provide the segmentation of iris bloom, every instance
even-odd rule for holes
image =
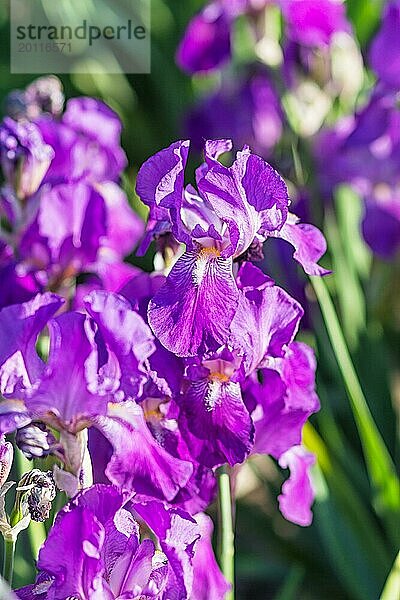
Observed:
[[[16,591],[17,597],[23,600],[49,600],[61,598],[89,598],[93,600],[122,600],[126,598],[164,600],[173,597],[184,599],[189,598],[193,576],[192,560],[199,533],[196,521],[181,509],[166,508],[160,501],[142,502],[125,495],[113,486],[96,485],[80,494],[60,512],[39,553],[37,565],[39,572],[36,583]],[[157,545],[150,537],[140,540],[139,523],[148,527],[157,537]]]
[[[193,356],[217,349],[229,339],[231,324],[238,307],[239,292],[234,275],[233,262],[243,256],[253,243],[261,243],[271,236],[283,238],[295,247],[294,258],[302,264],[307,273],[314,275],[327,272],[316,264],[326,248],[325,240],[320,232],[311,225],[299,224],[297,218],[288,212],[289,200],[285,183],[275,170],[247,147],[238,153],[231,167],[225,167],[217,158],[232,147],[230,140],[206,141],[205,152],[206,161],[196,171],[197,191],[192,185],[184,186],[184,171],[189,149],[189,141],[179,141],[148,159],[140,169],[137,180],[137,192],[143,201],[150,206],[150,222],[154,234],[170,229],[177,241],[186,244],[186,251],[176,262],[166,280],[149,305],[149,322],[156,336],[166,348],[179,356]]]
[[[94,291],[86,300],[88,315],[76,312],[70,312],[51,318],[62,304],[61,298],[52,294],[44,294],[24,304],[7,307],[0,311],[0,338],[3,342],[0,351],[0,372],[1,392],[4,397],[0,404],[0,429],[2,433],[8,433],[33,421],[41,421],[60,432],[60,440],[63,450],[62,459],[68,472],[57,472],[59,484],[65,486],[70,495],[74,494],[81,478],[90,483],[91,476],[85,439],[87,427],[95,427],[110,441],[113,451],[106,467],[106,475],[113,483],[149,496],[172,500],[191,477],[193,467],[190,462],[173,457],[156,442],[147,426],[142,409],[135,401],[147,379],[147,361],[154,349],[152,333],[141,318],[122,297]],[[35,347],[37,337],[46,324],[50,333],[50,348],[47,364],[37,355]]]

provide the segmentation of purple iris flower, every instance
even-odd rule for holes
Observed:
[[[6,180],[15,190],[18,197],[24,199],[34,193],[42,182],[54,156],[54,152],[51,146],[44,141],[40,131],[36,125],[28,121],[16,121],[6,116],[0,126],[0,154],[2,167]]]
[[[83,97],[71,99],[67,102],[66,109],[59,121],[48,115],[43,115],[34,121],[40,130],[44,140],[53,148],[55,155],[44,181],[52,184],[85,178],[92,182],[111,181],[117,181],[122,171],[126,167],[127,161],[125,154],[120,145],[121,123],[117,115],[104,103],[94,98]]]
[[[113,600],[120,600],[124,598],[166,600],[172,597],[189,598],[192,581],[192,562],[195,545],[199,535],[196,523],[187,513],[178,509],[168,509],[160,502],[140,503],[134,497],[130,503],[129,498],[112,486],[96,485],[79,495],[59,514],[40,552],[37,565],[39,572],[36,583],[16,591],[18,598],[26,600],[66,598],[70,597]],[[151,538],[140,539],[139,524],[156,533],[161,552]],[[171,596],[172,590],[177,595]]]
[[[398,166],[400,158],[400,115],[395,94],[384,90],[381,86],[377,86],[367,104],[354,117],[341,120],[335,128],[324,132],[317,141],[315,154],[317,158],[323,156],[323,162],[319,161],[320,179],[324,194],[329,197],[338,183],[349,183],[365,201],[365,213],[362,227],[365,240],[376,254],[386,259],[392,259],[400,248],[400,199],[398,190],[400,181]]]
[[[50,289],[61,290],[64,282],[82,272],[90,272],[98,275],[99,279],[112,289],[108,265],[115,266],[120,272],[123,258],[134,246],[143,231],[142,221],[131,211],[125,193],[113,182],[107,182],[93,186],[82,180],[77,182],[63,183],[50,187],[44,186],[38,194],[36,215],[22,234],[19,244],[19,254],[26,269],[42,272],[41,282]]]
[[[95,288],[117,291],[132,277],[136,270],[122,261],[130,253],[143,233],[143,222],[131,209],[125,194],[116,182],[126,164],[126,157],[120,145],[121,123],[117,115],[103,103],[93,98],[77,98],[69,101],[65,112],[61,114],[63,99],[60,84],[56,78],[44,78],[32,83],[22,94],[25,110],[15,121],[7,116],[0,129],[0,148],[4,173],[8,183],[0,192],[0,212],[7,220],[11,231],[7,238],[7,246],[1,248],[0,275],[5,284],[0,293],[0,306],[26,301],[40,291],[49,290],[58,292],[69,299],[76,276],[85,274],[84,289],[80,290],[74,305],[80,308],[83,295]]]
[[[0,428],[5,434],[32,421],[41,421],[60,431],[64,454],[61,458],[70,470],[79,474],[83,459],[79,453],[81,433],[91,426],[96,427],[109,441],[113,450],[110,461],[106,466],[106,475],[112,483],[151,497],[172,500],[192,475],[193,467],[190,462],[170,455],[153,437],[146,423],[142,408],[135,401],[147,379],[147,361],[154,349],[150,330],[140,317],[122,297],[102,292],[92,292],[86,303],[90,317],[80,313],[70,312],[48,320],[60,306],[61,301],[57,296],[46,294],[24,304],[7,307],[0,312],[0,338],[4,340],[0,361],[1,392],[4,397],[0,409]],[[44,363],[37,354],[35,348],[36,338],[46,323],[50,333],[50,348],[48,362]]]
[[[237,17],[244,14],[257,15],[270,3],[277,5],[281,9],[286,26],[286,36],[292,41],[306,46],[322,48],[329,45],[333,34],[338,31],[350,31],[350,25],[346,18],[345,11],[345,5],[339,0],[277,0],[273,3],[266,0],[215,0],[206,5],[204,9],[191,20],[186,30],[177,52],[176,59],[178,64],[182,69],[190,74],[210,71],[220,68],[231,59],[231,36],[234,22]]]
[[[288,213],[289,199],[285,183],[275,170],[246,147],[238,155],[230,168],[218,162],[218,156],[232,147],[230,140],[206,141],[205,152],[206,161],[196,172],[198,192],[192,185],[184,187],[184,172],[189,146],[189,141],[175,142],[146,161],[139,171],[137,181],[137,193],[150,208],[152,227],[155,219],[159,218],[164,228],[171,231],[177,241],[186,244],[186,251],[176,262],[166,280],[149,305],[149,322],[156,336],[166,348],[179,356],[193,356],[216,350],[228,340],[232,321],[239,303],[239,293],[234,275],[234,261],[243,255],[254,242],[262,243],[269,237],[281,237],[295,247],[294,258],[303,265],[306,272],[313,275],[327,272],[316,264],[326,249],[325,240],[320,232],[311,225],[297,223],[297,217]]]
[[[384,12],[381,27],[373,40],[370,48],[369,59],[372,68],[383,83],[393,90],[398,91],[400,87],[400,40],[398,35],[400,24],[400,2],[397,0],[387,2]]]
[[[228,137],[234,139],[238,149],[247,143],[259,154],[265,157],[269,156],[275,145],[280,139],[282,132],[283,115],[278,96],[266,72],[260,71],[240,82],[225,80],[223,88],[202,100],[199,105],[192,110],[186,118],[185,129],[197,148],[202,149],[205,137],[209,139],[215,139]]]
[[[246,405],[242,391],[246,386],[246,379],[270,361],[275,361],[284,355],[284,348],[294,339],[302,313],[301,307],[281,289],[273,285],[263,273],[249,263],[245,263],[240,272],[239,281],[239,306],[231,325],[231,332],[227,347],[201,361],[197,359],[194,364],[189,364],[186,371],[187,384],[180,400],[184,421],[182,429],[186,434],[191,453],[207,466],[217,466],[227,462],[232,465],[243,462],[253,448],[254,438],[254,421],[251,416],[253,407]]]

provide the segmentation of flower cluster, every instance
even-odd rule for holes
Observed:
[[[121,124],[116,114],[105,104],[93,98],[76,98],[69,100],[62,114],[63,98],[60,84],[56,78],[44,78],[36,81],[23,92],[11,94],[8,103],[10,115],[0,125],[0,156],[5,182],[0,192],[0,213],[3,223],[3,231],[0,242],[0,276],[2,283],[0,294],[0,306],[28,300],[37,293],[50,289],[71,300],[78,275],[84,291],[88,286],[113,290],[136,271],[122,259],[130,253],[142,234],[142,222],[130,209],[125,193],[118,184],[119,178],[128,161],[120,145]],[[76,296],[81,297],[78,289]]]
[[[365,64],[351,25],[346,16],[345,4],[339,0],[239,0],[235,1],[211,0],[189,23],[177,51],[176,60],[181,69],[191,75],[204,76],[218,72],[220,77],[210,77],[210,84],[202,87],[208,90],[189,111],[185,118],[183,128],[198,145],[203,136],[233,137],[238,145],[249,143],[262,156],[273,162],[299,188],[307,184],[306,196],[315,196],[315,205],[323,195],[329,205],[339,183],[351,186],[363,203],[364,209],[360,230],[366,242],[376,255],[387,260],[394,260],[400,250],[400,211],[398,166],[399,144],[399,114],[398,96],[400,88],[398,28],[400,24],[400,5],[398,0],[389,0],[383,12],[381,25],[369,46]],[[300,145],[306,156],[292,160],[292,149]],[[317,177],[312,182],[306,173],[314,168]],[[304,160],[306,174],[299,172],[298,165]],[[245,50],[240,45],[247,39]]]
[[[218,569],[211,545],[212,522],[204,512],[216,498],[216,471],[221,465],[240,465],[252,454],[268,454],[291,473],[278,499],[284,517],[302,526],[311,523],[313,494],[308,472],[315,459],[301,444],[303,424],[320,407],[315,388],[315,358],[311,347],[294,340],[303,314],[302,306],[253,263],[261,258],[267,238],[281,238],[294,246],[293,258],[312,276],[327,273],[317,263],[327,247],[320,231],[290,213],[288,191],[282,177],[246,145],[227,167],[218,158],[233,148],[230,139],[206,141],[203,162],[196,171],[196,186],[184,184],[189,141],[177,141],[148,159],[138,172],[136,190],[150,213],[139,251],[143,253],[153,241],[157,249],[154,273],[147,273],[122,262],[144,231],[140,221],[131,210],[117,180],[127,160],[119,145],[120,123],[110,108],[91,98],[70,99],[64,113],[57,80],[38,80],[24,92],[10,97],[10,114],[1,125],[1,149],[5,182],[0,201],[4,219],[2,279],[5,283],[0,314],[0,432],[2,439],[3,498],[9,487],[10,444],[3,437],[15,433],[15,445],[28,459],[52,458],[52,473],[32,472],[22,479],[16,492],[24,497],[22,517],[1,518],[7,535],[49,515],[56,486],[72,499],[59,513],[39,554],[37,582],[16,592],[21,599],[91,598],[222,599],[230,587]]]

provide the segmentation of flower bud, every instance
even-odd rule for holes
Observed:
[[[14,510],[15,514],[20,515],[29,515],[33,521],[44,522],[49,516],[52,504],[56,496],[56,489],[53,477],[51,471],[43,472],[34,468],[31,472],[25,473],[19,482],[17,489],[17,493]]]
[[[46,473],[42,473],[36,477],[34,482],[35,484],[27,498],[27,503],[29,512],[33,521],[42,522],[48,519],[52,506],[52,502],[56,496],[56,489],[51,471]]]
[[[0,443],[0,489],[4,485],[8,478],[12,464],[13,460],[13,447],[11,443],[1,440]]]
[[[58,442],[52,433],[47,428],[45,424],[40,422],[32,422],[27,425],[17,430],[15,440],[18,447],[29,460],[36,458],[43,458],[53,453],[54,450],[59,446]]]

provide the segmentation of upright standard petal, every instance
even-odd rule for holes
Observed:
[[[267,286],[263,289],[259,289],[247,287],[245,292],[241,291],[239,307],[231,326],[231,343],[244,357],[243,365],[246,375],[251,374],[257,367],[261,367],[267,357],[276,357],[283,356],[285,347],[293,340],[298,328],[300,320],[303,314],[303,309],[296,301],[283,290],[277,286]]]
[[[86,427],[91,418],[107,413],[107,398],[89,392],[86,374],[86,364],[92,351],[92,346],[86,334],[87,318],[83,314],[71,312],[62,315],[49,322],[50,336],[50,345],[49,358],[38,385],[32,391],[26,401],[28,409],[59,429],[65,429],[74,433]]]
[[[280,510],[285,518],[301,526],[307,526],[311,524],[313,516],[311,510],[311,506],[314,499],[314,494],[310,478],[309,471],[315,462],[315,456],[307,451],[301,446],[295,446],[282,455],[278,462],[281,467],[290,469],[290,478],[282,485],[282,493],[278,498]]]
[[[209,202],[218,217],[227,224],[231,244],[225,248],[222,255],[227,256],[233,255],[238,256],[247,250],[257,234],[264,236],[268,233],[280,229],[285,221],[289,202],[287,189],[283,180],[273,168],[259,157],[250,153],[250,149],[246,148],[238,153],[236,159],[231,167],[226,167],[216,161],[205,173],[203,178],[198,182],[199,190]]]
[[[184,172],[187,160],[190,144],[188,140],[181,140],[171,144],[169,147],[162,150],[149,158],[140,168],[137,176],[136,185],[136,191],[143,202],[149,206],[155,205],[167,208],[178,208],[181,204],[184,185]]]
[[[22,257],[49,270],[53,264],[56,278],[65,271],[74,274],[78,271],[96,261],[101,239],[106,235],[106,212],[104,199],[96,190],[86,183],[81,181],[76,183],[61,184],[50,188],[44,188],[40,196],[40,204],[37,216],[25,233],[21,241],[20,249]]]
[[[44,363],[37,355],[35,346],[39,334],[49,320],[64,302],[60,297],[50,293],[44,293],[25,303],[8,306],[0,311],[0,390],[3,395],[14,395],[23,388],[27,388],[34,384],[44,369]]]
[[[230,325],[234,316],[238,300],[238,292],[232,271],[232,260],[222,258],[217,248],[204,248],[197,251],[187,251],[175,264],[166,281],[149,304],[148,317],[150,325],[155,335],[167,349],[179,356],[193,356],[202,351],[224,344],[228,338]]]
[[[145,366],[146,362],[155,349],[152,333],[140,315],[131,308],[131,304],[123,297],[113,293],[98,290],[93,292],[85,298],[85,308],[96,323],[105,344],[104,352],[108,355],[107,358],[101,358],[100,340],[95,336],[99,344],[98,357],[98,385],[104,389],[104,377],[108,377],[108,389],[118,394],[118,400],[127,399],[136,399],[148,377]],[[96,382],[92,383],[96,390]]]
[[[93,160],[92,164],[87,163],[88,172],[91,179],[96,181],[109,180],[116,180],[126,166],[127,158],[120,144],[120,137],[122,125],[118,115],[104,103],[95,98],[84,97],[68,99],[62,122],[70,127],[78,135],[82,149],[83,159],[86,163],[88,155]]]
[[[160,446],[152,436],[144,419],[142,408],[134,402],[125,402],[110,405],[107,416],[97,418],[93,423],[110,442],[113,447],[113,454],[105,473],[110,481],[116,485],[143,495],[172,501],[180,489],[186,485],[192,474],[193,468],[192,463],[175,458]]]

